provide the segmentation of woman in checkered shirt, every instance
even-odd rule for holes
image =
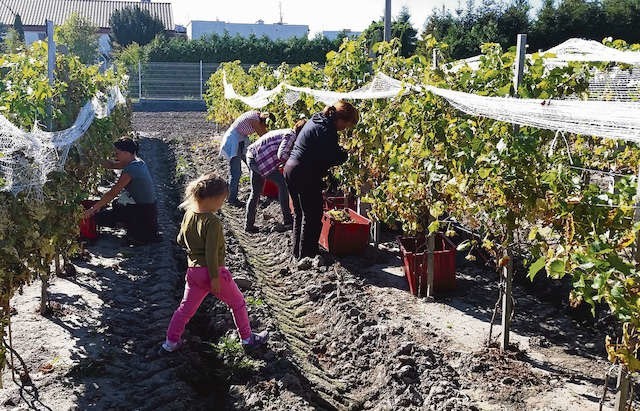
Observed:
[[[224,134],[221,143],[220,156],[225,157],[229,162],[229,192],[228,203],[234,206],[241,207],[245,205],[238,198],[238,191],[239,181],[242,173],[241,162],[245,161],[246,151],[249,144],[249,140],[248,136],[255,133],[262,137],[267,131],[266,120],[275,121],[275,116],[271,113],[252,110],[244,113],[234,121]]]
[[[279,167],[286,162],[290,154],[298,134],[307,120],[299,120],[293,128],[276,130],[271,131],[265,134],[247,148],[247,163],[249,167],[252,190],[247,204],[245,230],[249,232],[258,231],[254,225],[258,202],[265,183],[266,178],[277,184],[279,200],[283,216],[282,230],[290,229],[293,223],[293,219],[289,205],[289,194],[284,179]]]

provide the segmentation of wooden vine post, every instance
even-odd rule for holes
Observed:
[[[427,282],[426,297],[428,301],[432,301],[434,298],[434,277],[435,263],[434,259],[435,245],[435,237],[436,233],[429,232],[427,239]],[[437,49],[434,48],[432,52],[432,69],[435,70],[438,68],[438,58]],[[428,217],[428,223],[431,224],[434,220],[429,210],[427,213]]]
[[[436,232],[429,231],[427,239],[427,282],[426,297],[428,301],[433,300],[434,296],[434,260],[435,242],[435,238]],[[434,220],[430,212],[428,212],[428,219],[430,225]]]
[[[512,290],[513,268],[513,262],[508,247],[504,252],[503,256],[506,260],[506,262],[502,268],[502,272],[504,288],[502,299],[502,335],[501,352],[505,352],[509,348],[510,334],[511,318],[513,310]]]
[[[630,399],[631,381],[628,371],[624,364],[620,364],[617,379],[614,411],[625,411],[628,409],[627,405]],[[633,221],[634,224],[640,221],[640,165],[639,165],[636,184],[637,185],[636,192],[635,207]],[[636,270],[640,269],[640,237],[636,236],[634,255],[634,261]]]
[[[513,258],[507,246],[503,253],[503,261],[505,261],[502,268],[503,283],[502,310],[502,335],[501,352],[507,351],[510,340],[510,332],[511,320],[513,309],[512,289],[513,273]],[[518,90],[522,81],[526,56],[526,52],[527,34],[518,34],[517,39],[516,58],[514,66],[514,97],[518,97]],[[519,125],[515,124],[513,127],[514,136],[519,132]],[[510,241],[514,236],[508,235]]]
[[[53,21],[49,20],[45,20],[46,33],[47,37],[47,54],[48,58],[47,62],[48,82],[52,88],[55,80],[54,76],[56,64],[56,45],[54,39],[55,26]],[[53,131],[53,101],[49,99],[46,106],[47,126],[49,131]]]

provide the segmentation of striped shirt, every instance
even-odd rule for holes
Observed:
[[[234,122],[230,127],[230,129],[234,129],[244,136],[248,136],[255,132],[255,131],[251,123],[254,120],[260,120],[260,111],[249,111],[244,113],[234,121]]]
[[[261,176],[266,176],[277,170],[278,166],[286,162],[289,157],[297,136],[292,129],[281,129],[268,132],[261,137],[247,148],[247,157],[254,159],[258,166],[258,170]]]

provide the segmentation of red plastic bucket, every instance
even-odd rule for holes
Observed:
[[[95,240],[98,236],[97,229],[94,216],[89,217],[81,219],[79,224],[80,232],[80,238],[87,240]],[[81,202],[81,203],[85,210],[91,208],[98,201],[90,200],[85,200]]]
[[[263,187],[262,194],[264,196],[271,198],[278,198],[278,195],[279,191],[277,185],[273,182],[267,178],[265,178],[265,183]],[[279,168],[279,171],[282,175],[283,171],[283,168]]]
[[[278,193],[279,191],[277,185],[267,178],[263,187],[262,195],[271,198],[276,198],[278,197]]]

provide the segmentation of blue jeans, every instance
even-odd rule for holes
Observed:
[[[250,176],[252,189],[246,209],[246,227],[250,227],[254,225],[259,200],[265,184],[265,180],[268,179],[277,184],[279,201],[283,217],[283,224],[292,224],[293,220],[289,204],[289,195],[283,175],[277,169],[264,178],[258,171],[258,166],[253,158],[248,158],[248,164],[250,171]]]
[[[229,196],[228,201],[233,202],[238,200],[238,195],[239,183],[242,172],[242,162],[245,161],[244,156],[236,155],[229,160]]]

